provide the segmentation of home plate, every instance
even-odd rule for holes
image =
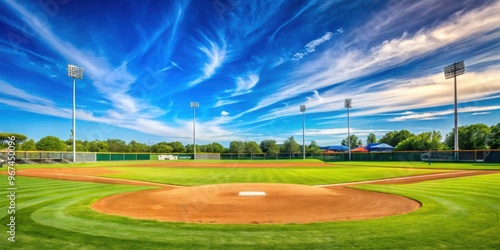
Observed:
[[[265,192],[257,191],[241,191],[240,193],[239,191],[239,196],[266,196],[266,193]]]

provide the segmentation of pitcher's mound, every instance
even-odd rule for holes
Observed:
[[[287,223],[303,223],[366,219],[408,213],[419,208],[420,204],[413,200],[400,196],[353,189],[343,187],[323,188],[302,185],[282,184],[221,184],[190,187],[167,188],[135,192],[116,195],[101,199],[91,206],[96,210],[100,212],[143,219],[150,219],[173,222],[182,222],[236,224]],[[240,196],[240,191],[257,190],[261,195]]]

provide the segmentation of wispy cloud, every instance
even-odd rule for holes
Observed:
[[[38,103],[42,105],[53,106],[54,102],[50,100],[34,95],[29,93],[24,90],[17,88],[8,83],[1,80],[0,81],[0,88],[3,92],[0,92],[0,96],[7,96],[11,98],[20,99],[26,102],[31,103]]]
[[[328,90],[322,93],[315,91],[307,97],[305,101],[297,101],[288,106],[274,109],[270,112],[259,117],[259,120],[267,120],[276,117],[290,116],[297,115],[298,104],[306,104],[308,108],[308,113],[317,113],[330,112],[338,110],[344,110],[343,101],[346,98],[353,98],[353,103],[352,116],[361,116],[384,115],[389,114],[396,115],[395,112],[410,112],[413,110],[435,107],[440,107],[453,104],[453,87],[449,80],[445,80],[442,73],[432,75],[419,78],[409,79],[385,79],[380,82],[376,82],[366,85],[362,88],[353,89],[347,94],[336,89]],[[469,72],[459,77],[460,83],[458,90],[460,94],[460,102],[472,102],[492,96],[499,92],[500,86],[500,69],[494,68],[481,72]],[[329,119],[343,117],[344,114],[327,118]],[[409,117],[415,114],[409,113]],[[371,92],[366,90],[371,88]]]
[[[255,73],[248,73],[241,76],[239,76],[235,77],[236,88],[224,91],[227,93],[230,93],[230,97],[233,97],[241,95],[250,93],[255,86],[256,86],[259,81],[259,75]]]
[[[315,48],[320,45],[324,43],[332,38],[333,34],[332,32],[327,32],[326,34],[321,37],[310,42],[305,45],[303,50],[300,52],[295,53],[291,60],[293,61],[297,61],[303,58],[307,55],[313,52],[315,52]]]
[[[276,29],[271,36],[270,35],[269,41],[273,42],[274,39],[278,32],[279,32],[285,27],[295,20],[307,10],[315,4],[315,1],[308,1],[306,6],[303,7],[299,9],[297,13],[295,13],[292,17],[287,20]]]
[[[255,107],[251,108],[249,112],[264,108],[281,101],[293,98],[305,93],[332,86],[347,80],[359,78],[405,63],[412,58],[419,57],[465,38],[470,40],[472,36],[476,36],[496,30],[500,21],[500,2],[496,2],[491,5],[465,13],[459,13],[446,22],[428,29],[423,29],[412,35],[405,32],[401,37],[389,40],[385,40],[368,51],[363,51],[355,49],[343,51],[329,50],[323,52],[322,56],[313,61],[305,61],[294,73],[291,79],[298,79],[292,82],[288,82],[276,91],[262,99]],[[434,93],[423,87],[420,91],[427,93]],[[347,97],[336,95],[331,96],[341,99]],[[397,87],[402,84],[397,83],[394,89],[405,90]],[[365,96],[371,95],[378,96],[378,95],[364,93]],[[374,98],[366,98],[371,101]],[[411,96],[415,96],[413,91]],[[391,98],[391,94],[386,98]]]
[[[187,84],[187,87],[192,87],[211,78],[216,72],[223,64],[226,58],[227,48],[226,42],[219,36],[219,42],[209,39],[206,34],[201,34],[203,41],[197,42],[198,48],[203,54],[207,61],[203,63],[202,74],[198,77]]]
[[[480,115],[488,115],[492,113],[490,112],[476,112],[472,114],[473,116]]]
[[[387,120],[389,121],[396,121],[419,120],[441,119],[445,117],[443,116],[449,115],[454,113],[454,109],[450,109],[446,110],[418,113],[413,113],[409,115],[395,117]],[[469,113],[473,112],[472,116],[473,115],[482,115],[492,113],[490,112],[479,112],[482,111],[500,110],[500,105],[495,105],[493,106],[471,107],[466,107],[457,109],[458,113]]]
[[[241,100],[225,99],[219,99],[214,106],[215,107],[219,107],[227,105],[234,104],[240,102],[241,102]]]
[[[117,67],[113,67],[103,56],[97,56],[85,50],[80,50],[53,33],[47,24],[38,20],[36,16],[14,1],[8,1],[9,6],[27,23],[35,23],[39,25],[34,30],[43,43],[70,62],[85,68],[84,80],[89,79],[100,94],[109,101],[113,108],[106,111],[104,116],[96,117],[93,113],[82,110],[77,110],[78,119],[109,124],[142,132],[162,136],[178,137],[182,135],[189,137],[188,127],[178,128],[176,124],[168,125],[155,120],[167,112],[141,99],[134,98],[130,93],[132,86],[137,81],[137,76],[128,71],[126,62]],[[71,110],[59,107],[46,99],[29,94],[4,82],[0,82],[3,87],[10,89],[8,98],[2,98],[0,102],[4,104],[17,107],[22,110],[40,114],[67,118],[71,118]],[[208,57],[209,62],[205,63],[203,69],[203,76],[199,78],[200,82],[211,77],[224,60],[226,51],[225,44],[219,45],[203,36],[208,45],[200,45],[199,49]],[[148,42],[138,47],[141,49],[132,54],[132,58],[139,56],[149,49],[152,43]],[[212,124],[211,132],[218,131],[220,135],[227,133],[217,124]],[[162,26],[153,36],[153,41],[166,31],[166,26]],[[12,97],[24,99],[20,101],[12,100]]]

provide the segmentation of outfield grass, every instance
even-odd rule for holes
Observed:
[[[487,163],[465,162],[431,162],[430,166],[428,162],[416,161],[335,161],[331,162],[324,162],[333,166],[374,167],[401,168],[434,169],[469,170],[500,170],[500,163]],[[150,160],[139,161],[107,161],[83,163],[59,164],[17,164],[16,168],[20,169],[43,168],[58,168],[62,167],[66,168],[97,167],[111,167],[128,166],[154,164],[168,164],[170,161]],[[196,160],[197,163],[217,163],[228,164],[236,166],[240,163],[251,163],[255,164],[262,163],[268,164],[275,163],[304,163],[304,167],[309,163],[323,163],[323,161],[315,159],[308,159],[304,160],[300,159],[295,159],[293,160]],[[179,160],[175,163],[184,163],[187,165],[193,163],[193,160]]]
[[[162,183],[191,186],[210,184],[233,183],[286,183],[312,185],[328,184],[349,182],[381,179],[441,172],[445,170],[413,169],[395,168],[353,167],[291,168],[182,168],[169,168],[147,167],[136,168],[124,167],[114,167],[109,169],[121,171],[120,173],[103,175],[103,176],[124,179],[129,179]]]
[[[442,169],[465,170],[500,170],[500,163],[459,162],[431,162],[431,165],[427,162],[417,161],[385,161],[380,162],[374,161],[344,161],[340,162],[329,162],[333,165],[348,166],[355,166],[378,167],[386,167],[407,168],[430,169]]]
[[[308,224],[304,225],[209,225],[174,223],[163,223],[145,220],[137,220],[101,214],[90,209],[89,205],[101,197],[116,193],[145,189],[145,187],[74,182],[22,177],[17,178],[19,189],[17,195],[17,243],[6,242],[7,235],[4,229],[0,241],[0,248],[5,249],[258,249],[331,249],[335,248],[376,249],[433,249],[437,248],[458,249],[498,249],[500,242],[498,235],[500,228],[500,174],[496,174],[400,185],[364,185],[359,188],[403,195],[419,200],[424,204],[422,208],[410,214],[362,221]],[[7,221],[5,204],[0,205],[1,224],[5,225]],[[0,185],[6,187],[6,178],[0,176]],[[5,197],[6,191],[0,189],[0,196]]]

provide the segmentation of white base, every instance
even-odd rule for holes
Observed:
[[[241,191],[243,192],[239,192],[239,196],[266,196],[266,193],[265,192],[257,191]]]

